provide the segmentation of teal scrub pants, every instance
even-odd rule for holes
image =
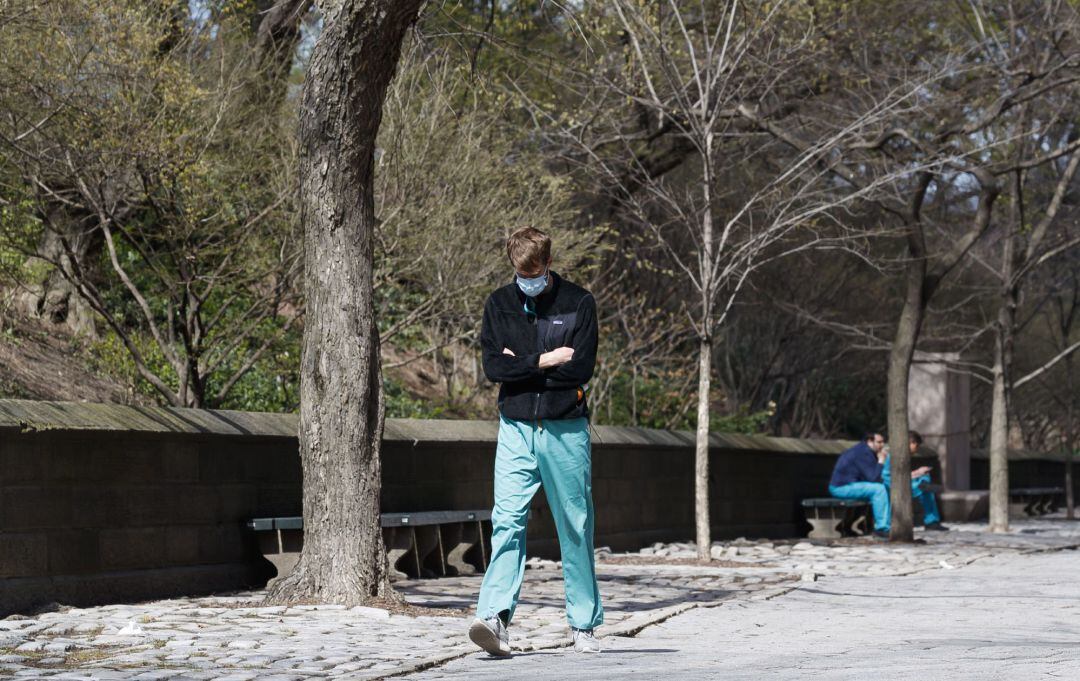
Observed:
[[[491,559],[481,587],[477,608],[478,617],[486,619],[508,610],[510,621],[516,608],[524,575],[526,555],[526,532],[530,503],[538,487],[542,484],[558,532],[563,568],[567,618],[571,627],[578,629],[593,629],[604,621],[595,573],[593,543],[594,517],[591,489],[591,443],[587,418],[532,422],[511,420],[501,416],[496,456],[494,490],[495,502],[492,514]]]
[[[912,499],[922,506],[924,515],[923,521],[925,526],[940,522],[941,518],[934,494],[921,488],[922,484],[932,482],[929,474],[912,479]],[[887,486],[891,485],[890,457],[886,457],[882,475],[883,483]]]

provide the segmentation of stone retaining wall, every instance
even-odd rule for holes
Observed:
[[[272,575],[270,565],[261,559],[244,524],[251,517],[301,514],[301,475],[294,415],[0,400],[0,615],[44,601],[78,604],[200,593],[258,585]],[[597,426],[593,434],[594,499],[597,511],[596,544],[618,550],[635,549],[656,541],[684,540],[693,536],[693,433]],[[833,462],[846,443],[714,434],[711,449],[712,520],[715,538],[796,536],[805,533],[798,502],[802,497],[823,495]],[[491,508],[496,422],[390,420],[384,436],[383,511],[390,512]],[[559,555],[551,517],[541,492],[535,500],[529,531],[529,553],[550,558]]]

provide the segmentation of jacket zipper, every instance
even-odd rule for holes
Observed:
[[[533,322],[535,325],[538,349],[541,354],[545,351],[545,344],[540,332],[541,328],[539,313],[539,305],[537,305],[536,315]],[[534,406],[534,414],[533,418],[534,422],[539,425],[539,420],[538,416],[542,393],[539,390],[536,394]]]

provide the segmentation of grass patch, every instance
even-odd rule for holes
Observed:
[[[79,649],[68,653],[65,659],[65,665],[71,667],[76,667],[84,664],[101,661],[107,659],[119,651],[115,648],[89,648],[85,649]]]

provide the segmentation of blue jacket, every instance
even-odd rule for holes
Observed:
[[[877,456],[865,441],[863,441],[843,452],[837,461],[829,484],[833,487],[838,487],[855,482],[882,482],[883,465],[877,461]]]

